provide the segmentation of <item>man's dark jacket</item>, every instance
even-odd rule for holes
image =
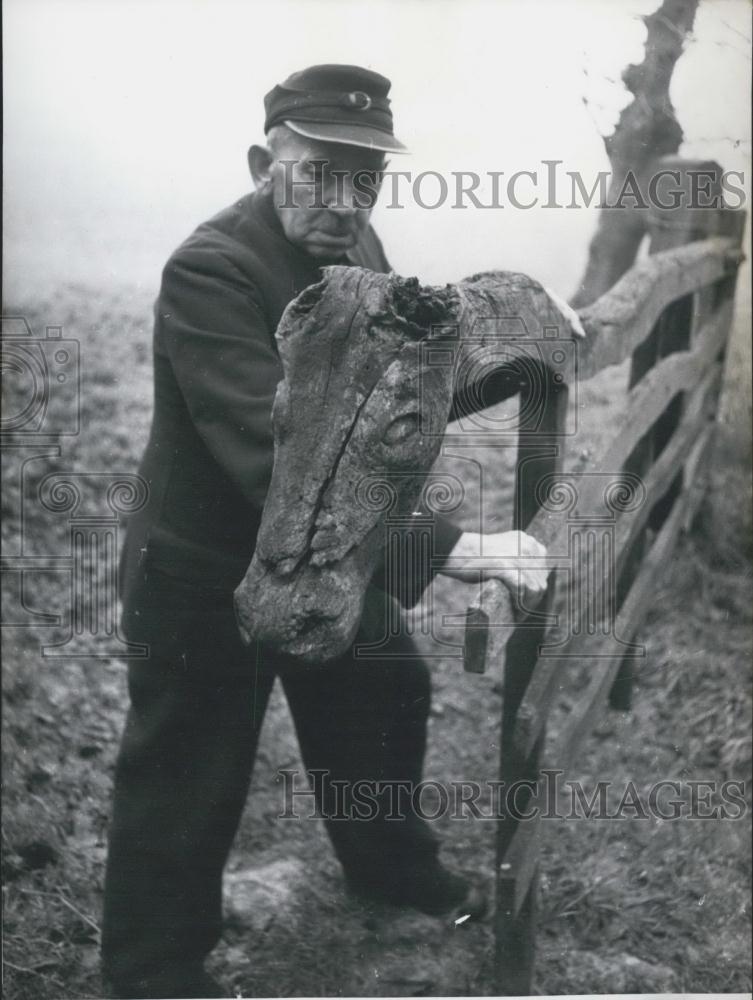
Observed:
[[[159,621],[158,595],[166,589],[150,587],[150,570],[207,591],[228,596],[243,577],[252,555],[273,464],[272,403],[282,373],[274,335],[285,306],[305,288],[321,279],[318,263],[286,240],[269,195],[257,192],[240,200],[199,227],[172,255],[164,270],[155,310],[154,345],[154,413],[150,437],[139,471],[149,488],[149,501],[129,522],[121,564],[121,587],[126,635],[140,642],[139,617]],[[351,262],[383,273],[390,270],[378,238],[370,226],[349,258]],[[434,532],[438,551],[448,553],[460,532],[443,520]]]

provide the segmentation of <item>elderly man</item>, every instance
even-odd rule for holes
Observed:
[[[152,431],[140,471],[150,488],[149,504],[130,522],[121,566],[125,634],[150,648],[148,659],[132,661],[129,674],[131,704],[117,766],[105,896],[102,967],[112,995],[123,997],[224,996],[202,966],[220,936],[222,872],[246,798],[261,723],[275,676],[279,676],[294,720],[306,768],[324,771],[333,784],[317,782],[318,805],[350,889],[360,896],[439,915],[482,914],[484,897],[467,879],[448,871],[437,858],[437,842],[425,823],[407,809],[399,820],[387,820],[384,802],[372,821],[331,822],[334,782],[421,782],[430,691],[427,667],[405,646],[405,660],[358,661],[352,653],[317,669],[288,663],[272,650],[244,646],[234,620],[233,592],[250,562],[273,463],[271,408],[281,370],[273,334],[289,301],[318,280],[322,264],[347,263],[386,272],[389,264],[368,220],[386,155],[405,151],[393,134],[388,79],[359,67],[331,65],[304,69],[273,89],[265,98],[267,147],[252,146],[248,163],[256,190],[199,227],[168,260],[155,310],[154,351],[155,397]],[[517,586],[509,556],[543,553],[535,540],[511,532],[485,538],[485,552],[506,557],[502,579]],[[439,520],[435,534],[439,553],[477,553],[477,539]],[[525,587],[535,595],[545,587],[545,572],[521,570]]]

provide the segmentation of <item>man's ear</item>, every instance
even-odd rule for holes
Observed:
[[[274,158],[272,152],[266,147],[254,144],[250,147],[248,151],[247,157],[249,169],[256,189],[261,190],[271,183],[271,168]]]

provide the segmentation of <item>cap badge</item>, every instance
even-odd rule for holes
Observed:
[[[346,94],[346,104],[357,110],[364,111],[368,110],[372,105],[372,99],[369,95],[362,91],[354,91]]]

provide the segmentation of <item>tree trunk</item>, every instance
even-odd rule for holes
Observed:
[[[611,176],[606,205],[619,207],[602,208],[595,234],[590,244],[588,261],[584,277],[572,300],[572,306],[579,308],[593,302],[608,290],[632,266],[647,226],[648,208],[638,207],[641,197],[647,206],[646,189],[652,166],[659,157],[677,152],[684,136],[669,98],[669,87],[674,67],[683,50],[685,40],[693,25],[699,0],[663,0],[660,9],[644,18],[647,28],[644,63],[628,66],[621,77],[635,99],[622,112],[613,134],[604,140],[611,167]]]

